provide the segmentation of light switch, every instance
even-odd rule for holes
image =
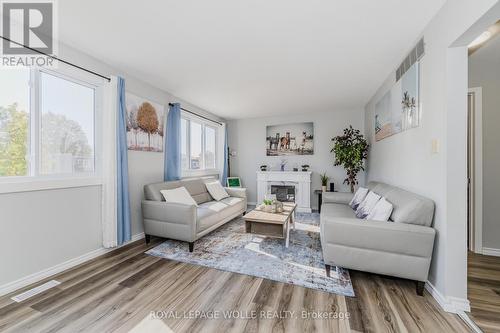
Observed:
[[[431,145],[431,150],[433,154],[435,154],[439,153],[439,141],[437,139],[433,139]]]

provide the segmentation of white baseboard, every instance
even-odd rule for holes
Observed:
[[[483,333],[483,332],[475,322],[471,319],[467,313],[463,312],[459,313],[458,312],[458,316],[471,328],[473,332],[478,333]]]
[[[38,282],[44,279],[76,266],[111,251],[135,241],[144,238],[144,232],[131,236],[131,241],[125,243],[118,247],[110,248],[106,248],[102,247],[75,258],[68,260],[64,262],[43,270],[6,284],[0,286],[0,296],[7,294],[19,289]]]
[[[482,250],[482,254],[484,255],[495,256],[499,256],[500,258],[500,249],[495,248],[491,248],[483,247]]]
[[[459,314],[465,312],[470,312],[470,304],[468,300],[460,298],[452,297],[447,297],[441,294],[428,280],[425,285],[425,288],[438,303],[444,311],[452,313]]]

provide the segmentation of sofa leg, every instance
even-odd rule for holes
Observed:
[[[245,216],[246,215],[246,211],[245,210],[242,214],[242,216]]]
[[[194,248],[194,242],[190,242],[188,243],[189,245],[189,252],[193,252]]]
[[[417,295],[422,296],[423,296],[424,292],[425,282],[420,281],[416,281],[416,291]]]
[[[147,234],[145,234],[145,240],[146,244],[149,244],[151,240],[151,236]]]
[[[327,277],[330,277],[331,266],[327,264],[325,264],[326,273]]]

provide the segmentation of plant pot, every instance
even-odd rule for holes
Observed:
[[[325,185],[326,186],[322,186],[322,190],[323,192],[327,192],[327,186]]]
[[[264,211],[267,212],[272,212],[273,208],[272,205],[265,205],[264,207]]]

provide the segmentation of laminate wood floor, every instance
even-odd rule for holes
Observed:
[[[469,251],[468,260],[468,298],[471,304],[471,311],[470,316],[479,327],[485,332],[500,332],[500,257],[488,256],[473,253]]]
[[[58,286],[21,303],[13,302],[10,297],[34,286],[28,287],[0,298],[0,331],[13,332],[239,332],[469,332],[468,327],[455,315],[444,312],[426,291],[424,297],[416,296],[414,282],[351,271],[356,297],[351,298],[258,278],[163,259],[143,254],[147,249],[158,244],[161,239],[153,239],[149,247],[141,240],[44,280],[56,279],[62,283]],[[204,318],[210,316],[219,316],[222,318]],[[238,314],[245,318],[235,318]]]

